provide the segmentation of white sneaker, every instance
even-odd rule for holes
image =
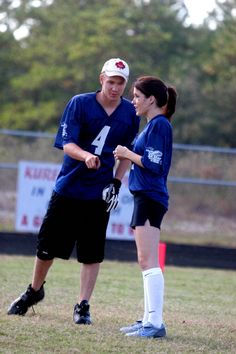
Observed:
[[[141,329],[143,325],[142,320],[137,320],[135,323],[129,326],[120,328],[120,330],[121,332],[126,334],[129,333],[134,332],[140,329],[140,327]]]
[[[147,323],[139,329],[135,331],[128,333],[126,333],[126,336],[134,337],[151,338],[161,338],[166,336],[166,329],[163,323],[160,328],[157,328],[155,327],[150,323],[149,322]]]

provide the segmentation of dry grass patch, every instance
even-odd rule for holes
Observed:
[[[164,316],[168,331],[168,337],[163,340],[147,340],[127,338],[119,332],[119,328],[134,321],[142,315],[142,281],[140,272],[136,263],[103,262],[100,274],[94,294],[91,300],[91,310],[94,324],[90,326],[76,326],[72,320],[73,307],[76,301],[79,285],[79,266],[75,260],[67,261],[57,260],[49,274],[46,285],[46,299],[35,307],[36,315],[30,310],[24,317],[8,316],[6,312],[10,302],[22,292],[30,281],[33,262],[33,257],[17,257],[1,256],[0,263],[0,278],[1,286],[0,301],[1,305],[0,314],[0,354],[49,354],[53,353],[68,354],[76,353],[89,354],[104,354],[117,353],[121,354],[156,353],[235,353],[236,341],[236,324],[235,293],[236,281],[235,272],[231,271],[170,267],[166,267],[165,274],[166,291]]]

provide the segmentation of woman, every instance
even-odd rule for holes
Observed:
[[[136,110],[137,115],[141,115],[146,117],[147,123],[144,129],[137,139],[135,143],[133,152],[126,147],[118,145],[114,152],[115,160],[122,160],[127,159],[132,162],[132,166],[129,177],[129,188],[134,197],[134,208],[131,222],[131,226],[134,230],[134,234],[137,248],[138,260],[143,275],[144,297],[144,314],[143,319],[130,326],[119,329],[128,336],[157,338],[166,336],[166,330],[162,320],[164,289],[164,278],[159,264],[158,255],[158,245],[160,238],[160,231],[162,219],[168,208],[168,201],[167,178],[171,163],[172,149],[172,129],[170,120],[175,111],[177,94],[175,89],[166,85],[163,81],[156,77],[149,76],[145,76],[137,79],[133,86],[133,93],[134,97],[132,102]]]

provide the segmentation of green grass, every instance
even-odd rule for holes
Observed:
[[[74,324],[72,320],[72,313],[79,287],[79,265],[75,260],[67,261],[57,260],[49,273],[46,285],[46,299],[35,307],[36,315],[30,310],[24,317],[8,316],[6,312],[10,302],[18,296],[30,282],[33,263],[33,257],[20,257],[0,256],[0,281],[1,285],[0,302],[0,353],[9,354],[47,354],[51,353],[70,354],[74,353],[93,354],[104,354],[117,353],[121,354],[156,353],[235,353],[236,343],[236,318],[235,297],[236,281],[235,272],[219,270],[170,267],[165,267],[165,286],[166,290],[165,299],[164,317],[168,330],[168,338],[161,340],[127,338],[119,332],[119,327],[130,323],[142,316],[142,278],[137,264],[104,261],[91,302],[91,310],[94,323],[92,326],[79,326]]]

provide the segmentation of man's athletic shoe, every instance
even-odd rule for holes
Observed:
[[[28,310],[31,306],[35,305],[39,302],[42,301],[45,295],[44,288],[43,286],[45,282],[44,282],[40,289],[36,291],[32,288],[30,284],[25,292],[11,304],[7,312],[9,316],[10,315],[19,315],[23,316]]]
[[[80,304],[76,304],[74,307],[73,319],[76,324],[85,324],[89,325],[92,323],[89,310],[90,306],[87,300],[83,300]]]
[[[136,331],[140,329],[141,327],[142,329],[143,323],[142,325],[142,320],[137,320],[135,323],[129,326],[120,328],[120,330],[121,332],[126,334],[127,333],[135,332]]]
[[[166,330],[164,324],[162,324],[160,328],[158,328],[154,327],[151,323],[148,322],[148,323],[138,330],[134,332],[128,333],[126,333],[126,336],[140,337],[145,338],[161,338],[166,336]]]

